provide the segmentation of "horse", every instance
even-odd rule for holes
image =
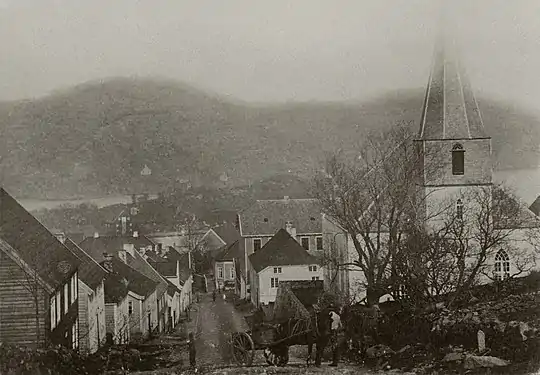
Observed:
[[[325,349],[335,336],[331,330],[331,312],[337,313],[338,309],[326,308],[321,311],[311,310],[309,319],[290,318],[278,324],[274,333],[274,341],[278,342],[265,350],[265,356],[268,363],[274,365],[285,365],[288,361],[288,347],[296,345],[307,345],[308,349],[308,356],[306,360],[306,366],[309,366],[312,359],[313,345],[316,345],[315,365],[320,367],[323,353]],[[334,358],[334,363],[336,363],[339,357],[338,352],[339,343],[335,341],[333,350]]]

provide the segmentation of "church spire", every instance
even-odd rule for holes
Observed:
[[[466,139],[480,139],[487,138],[478,106],[470,84],[457,56],[457,50],[454,40],[449,38],[447,32],[441,32],[436,42],[432,68],[427,87],[420,127],[419,138],[423,140]]]

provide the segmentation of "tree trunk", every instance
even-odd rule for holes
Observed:
[[[370,307],[374,305],[379,303],[379,300],[381,296],[380,293],[377,288],[370,286],[369,285],[366,289],[366,297],[367,305]]]

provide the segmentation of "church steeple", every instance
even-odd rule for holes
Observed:
[[[478,105],[465,72],[457,57],[457,50],[454,42],[441,35],[436,44],[432,68],[426,91],[425,101],[421,121],[419,135],[419,140],[439,140],[484,139],[489,138],[485,131]]]

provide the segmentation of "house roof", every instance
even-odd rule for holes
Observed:
[[[321,207],[316,199],[291,199],[287,198],[279,200],[257,200],[255,203],[239,214],[241,235],[246,236],[258,235],[271,236],[277,232],[280,228],[285,228],[287,222],[291,222],[293,226],[298,234],[317,233],[322,233]]]
[[[65,241],[64,245],[78,257],[81,261],[79,268],[78,274],[80,279],[88,286],[93,289],[97,287],[106,276],[107,272],[104,268],[99,265],[93,258],[82,249],[73,241],[69,237]]]
[[[118,275],[122,278],[128,281],[127,282],[126,286],[128,290],[133,292],[139,295],[146,297],[153,293],[158,287],[159,283],[152,280],[128,265],[118,258],[113,256],[112,263],[112,272]]]
[[[540,227],[540,218],[535,213],[525,206],[516,198],[508,194],[503,189],[494,188],[492,193],[493,199],[500,202],[495,207],[493,215],[494,217],[494,225],[496,229],[515,229],[538,228]],[[508,217],[508,213],[511,213],[511,217]]]
[[[229,223],[225,223],[225,224],[212,228],[217,235],[228,245],[231,244],[237,240],[240,236],[240,234],[237,229],[233,225]]]
[[[538,196],[534,202],[529,206],[529,210],[535,214],[535,215],[540,216],[540,196]]]
[[[215,256],[215,261],[232,261],[236,258],[238,258],[239,252],[238,250],[239,246],[239,240],[235,240],[232,244],[224,246],[219,253]]]
[[[175,293],[181,293],[180,289],[178,287],[168,280],[167,279],[167,284],[168,284],[167,288],[167,292],[170,296],[174,296]]]
[[[456,57],[455,45],[441,39],[436,47],[431,73],[427,87],[419,134],[419,138],[423,140],[462,139],[472,139],[487,138],[477,102],[463,68]]]
[[[138,242],[138,238],[131,237],[109,236],[95,238],[87,238],[78,245],[92,257],[100,263],[105,259],[103,254],[106,253],[117,255],[118,251],[123,249],[123,245],[128,243],[143,244],[147,243],[144,239],[140,242]],[[159,284],[157,288],[159,297],[166,291],[166,281],[142,256],[138,251],[134,251],[133,256],[129,253],[126,254],[127,264],[145,276]]]
[[[177,266],[176,261],[163,261],[157,262],[153,261],[149,261],[150,265],[155,269],[163,276],[168,277],[172,277],[176,276],[177,268]]]
[[[128,280],[124,277],[117,273],[108,273],[105,279],[104,284],[104,295],[105,303],[113,303],[117,304],[125,298],[128,293]]]
[[[192,273],[189,266],[189,254],[186,252],[182,253],[173,247],[169,246],[168,249],[169,250],[165,255],[165,257],[169,262],[174,261],[179,261],[179,272],[180,272],[179,276],[181,281],[184,282],[190,277]],[[176,263],[174,263],[174,264],[176,268]]]
[[[298,265],[303,265],[318,264],[318,259],[311,255],[284,229],[280,229],[260,250],[250,255],[249,260],[257,273],[268,267],[273,266]]]
[[[48,284],[55,289],[63,283],[80,265],[80,259],[63,244],[33,216],[27,211],[12,197],[4,189],[0,189],[0,238],[11,246],[28,266],[35,269],[40,277]]]

